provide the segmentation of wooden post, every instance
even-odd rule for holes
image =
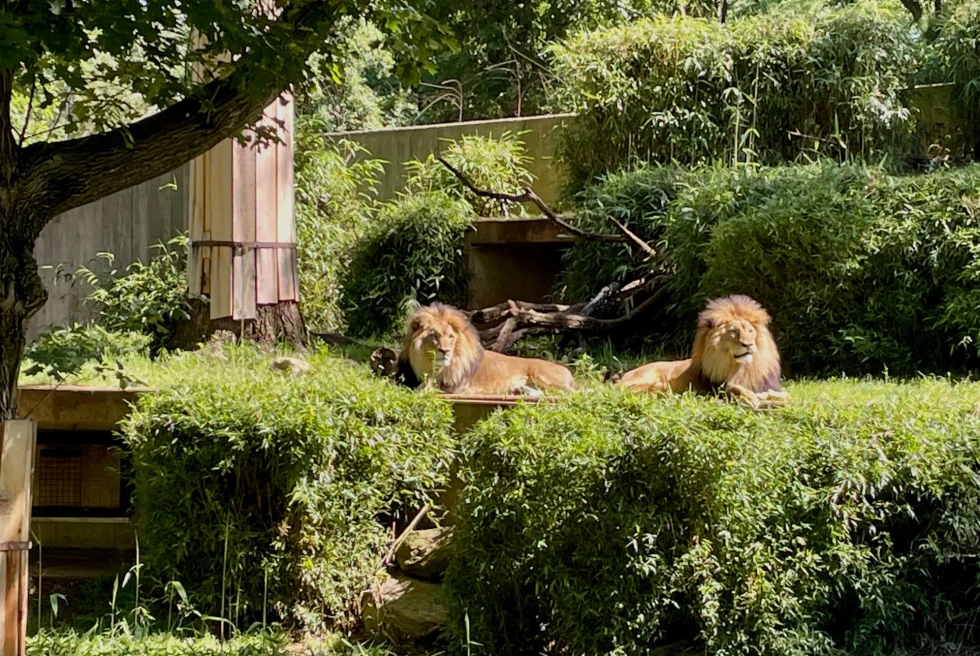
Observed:
[[[28,566],[31,508],[31,486],[36,438],[36,423],[31,420],[12,420],[2,424],[2,450],[0,454],[0,656],[24,656],[26,649],[27,617],[29,591]]]
[[[293,134],[294,112],[292,95],[287,92],[265,109],[257,125],[277,135],[278,141],[259,145],[255,131],[245,131],[249,143],[243,145],[229,138],[191,162],[189,205],[189,231],[191,246],[188,265],[190,297],[208,296],[211,320],[253,321],[258,318],[260,307],[299,303],[299,295],[294,208]],[[208,80],[211,74],[201,65],[196,65],[194,75],[201,80]],[[195,33],[193,46],[200,49],[205,41]]]

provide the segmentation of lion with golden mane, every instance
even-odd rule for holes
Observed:
[[[484,350],[475,329],[463,312],[438,302],[418,309],[408,321],[408,329],[398,360],[398,371],[409,385],[417,386],[427,381],[445,393],[464,394],[511,394],[540,395],[542,390],[553,389],[572,390],[575,386],[571,372],[564,366],[544,360],[511,356]]]
[[[685,360],[653,362],[627,372],[614,384],[623,389],[652,392],[682,392],[690,389],[699,393],[716,393],[720,391],[748,402],[755,408],[765,403],[779,403],[789,397],[780,387],[781,369],[779,352],[769,329],[770,315],[756,300],[744,295],[734,295],[711,300],[699,315],[690,358]]]

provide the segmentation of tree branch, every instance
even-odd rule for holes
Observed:
[[[206,102],[199,97],[187,98],[164,110],[134,123],[107,133],[58,142],[33,144],[24,149],[23,170],[25,176],[40,176],[46,182],[47,198],[43,199],[46,219],[167,173],[209,150],[225,139],[235,136],[247,124],[253,121],[281,93],[278,87],[257,95],[247,87],[247,71],[240,71],[230,77],[209,83],[203,90]]]
[[[11,115],[11,107],[13,90],[14,72],[10,69],[0,69],[0,176],[8,184],[13,175],[16,168],[18,151]]]
[[[547,327],[557,329],[573,329],[583,331],[599,333],[609,332],[626,324],[653,307],[661,298],[663,291],[662,287],[656,291],[633,310],[613,319],[600,319],[583,314],[556,313],[544,313],[533,310],[519,309],[512,317],[518,320],[518,324],[531,327]]]
[[[917,23],[922,20],[923,11],[920,3],[916,0],[901,0],[902,5],[911,13],[913,20]]]
[[[33,78],[27,106],[24,118],[24,123],[19,134],[18,147],[23,147],[30,121],[30,117],[33,109],[33,104],[37,87],[37,77],[36,74]]]
[[[235,136],[247,125],[257,119],[264,108],[273,102],[287,86],[285,81],[273,81],[268,88],[255,88],[250,71],[259,55],[246,53],[236,61],[235,67],[228,75],[199,87],[198,93],[146,118],[105,133],[58,142],[33,144],[24,149],[18,177],[28,186],[27,193],[37,205],[38,230],[54,216],[167,173],[209,150],[225,139]],[[277,21],[294,31],[307,30],[311,36],[317,32],[309,26],[332,18],[325,15],[325,3],[305,2],[294,6],[290,3],[281,4]],[[312,49],[318,43],[311,37],[305,49]]]
[[[513,194],[494,192],[478,189],[459,171],[447,162],[443,157],[439,156],[438,161],[448,169],[461,182],[473,193],[480,197],[517,203],[531,202],[549,219],[563,229],[574,236],[592,241],[609,242],[623,242],[627,240],[623,237],[618,235],[611,235],[584,231],[572,225],[554,213],[547,204],[530,189],[526,187],[521,194]]]
[[[605,218],[612,223],[628,238],[642,250],[648,254],[651,259],[657,258],[657,253],[647,242],[643,240],[630,230],[613,216],[609,215]]]

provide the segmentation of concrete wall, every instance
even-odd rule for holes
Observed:
[[[343,139],[353,141],[365,147],[373,158],[387,161],[378,191],[380,200],[392,199],[403,189],[406,172],[404,163],[443,151],[448,143],[465,135],[494,136],[498,137],[504,132],[529,132],[520,137],[525,145],[526,154],[532,159],[529,169],[535,178],[533,189],[546,202],[553,202],[558,196],[558,175],[552,163],[556,131],[573,115],[561,114],[544,116],[430,125],[369,131],[332,133],[330,137],[339,140]]]
[[[91,314],[81,301],[92,291],[81,283],[56,282],[53,268],[62,265],[67,272],[73,272],[80,266],[93,267],[100,264],[97,255],[101,252],[112,252],[116,257],[113,268],[123,271],[128,264],[140,260],[146,262],[155,252],[153,246],[185,231],[188,225],[187,185],[189,164],[178,170],[57,216],[44,228],[35,246],[34,252],[49,294],[48,302],[32,319],[29,329],[30,337],[49,326],[70,324],[90,318]]]

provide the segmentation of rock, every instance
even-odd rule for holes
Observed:
[[[446,624],[447,614],[440,584],[408,578],[400,573],[393,573],[371,592],[366,595],[362,616],[365,630],[376,637],[398,642],[410,642],[433,634]]]
[[[416,530],[409,534],[397,549],[395,555],[399,567],[407,576],[433,581],[440,581],[449,564],[451,557],[451,546],[452,528],[445,527],[425,530]]]
[[[288,357],[279,357],[274,360],[272,364],[272,368],[283,371],[287,371],[294,374],[298,374],[303,373],[309,370],[311,366],[308,362],[296,358]]]

